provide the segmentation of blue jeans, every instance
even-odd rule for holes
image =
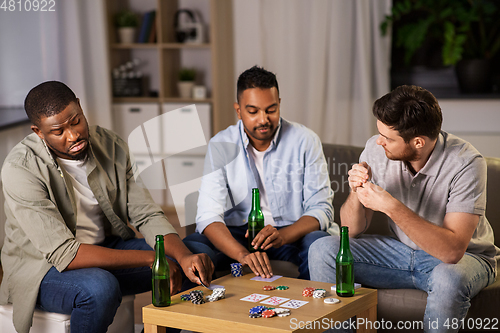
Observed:
[[[306,235],[294,243],[284,245],[278,248],[269,248],[266,252],[270,260],[280,260],[292,262],[299,267],[299,278],[309,280],[308,252],[310,245],[318,239],[330,235],[326,232],[318,230]],[[213,262],[217,271],[230,269],[229,264],[235,261],[218,250],[214,246],[205,235],[196,232],[187,236],[183,241],[190,251],[194,253],[205,253],[209,255]],[[234,238],[247,249],[248,241],[245,235],[247,229],[247,225],[241,226],[228,226],[228,228]]]
[[[446,264],[421,250],[413,250],[398,240],[390,237],[378,235],[364,235],[357,239],[349,238],[351,251],[354,258],[354,273],[356,282],[375,288],[400,289],[419,289],[428,293],[427,304],[423,320],[424,332],[455,332],[459,330],[450,330],[443,326],[447,320],[451,326],[453,318],[461,319],[465,317],[470,306],[470,300],[485,287],[494,282],[495,277],[492,267],[477,255],[466,253],[457,264]],[[335,283],[336,277],[335,259],[338,252],[340,237],[325,237],[312,244],[309,254],[309,263],[312,280]]]
[[[46,311],[72,315],[70,323],[72,333],[83,332],[104,333],[112,322],[117,309],[121,303],[122,295],[129,295],[151,291],[151,268],[145,267],[109,271],[98,268],[88,268],[58,272],[53,266],[47,273],[40,284],[37,302],[37,307]],[[144,240],[135,238],[125,241],[118,237],[110,237],[98,245],[110,248],[126,250],[153,250]]]

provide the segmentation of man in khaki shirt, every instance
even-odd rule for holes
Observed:
[[[165,253],[169,257],[171,293],[181,290],[182,272],[190,281],[209,283],[213,272],[213,264],[206,254],[192,254],[184,245],[158,205],[154,203],[148,191],[135,182],[127,144],[111,131],[95,126],[89,128],[78,99],[68,87],[61,82],[51,81],[40,84],[31,90],[25,100],[25,108],[35,133],[28,136],[11,151],[5,161],[1,171],[7,219],[5,230],[6,234],[1,256],[4,276],[0,289],[0,304],[12,303],[14,310],[14,324],[18,332],[29,332],[35,305],[46,311],[71,314],[71,332],[106,332],[124,295],[140,293],[151,290],[151,266],[154,259],[154,237],[159,234],[165,236]],[[135,238],[135,233],[127,225],[127,221],[141,233],[145,239]]]

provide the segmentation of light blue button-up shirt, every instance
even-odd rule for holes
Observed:
[[[264,174],[262,178],[264,182],[269,205],[276,227],[282,227],[290,225],[306,214],[319,220],[320,228],[334,234],[338,234],[338,226],[333,222],[333,192],[330,185],[328,170],[320,139],[314,132],[302,125],[281,119],[278,130],[264,156],[263,165]],[[241,120],[236,124],[220,132],[210,140],[205,160],[204,175],[200,186],[196,221],[197,225],[196,229],[200,234],[212,222],[222,222],[229,226],[238,226],[245,225],[251,208],[251,188],[263,188],[254,163],[248,152],[250,142]]]

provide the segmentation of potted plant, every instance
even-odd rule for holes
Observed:
[[[398,28],[394,37],[396,46],[404,49],[405,64],[409,64],[412,58],[423,45],[430,44],[434,41],[439,43],[442,63],[445,66],[455,65],[460,88],[464,92],[477,92],[486,91],[491,88],[490,77],[489,60],[500,50],[500,3],[496,0],[399,0],[394,2],[391,15],[387,15],[381,26],[382,34],[386,35],[388,26],[392,23],[398,23]],[[463,79],[462,74],[473,74]]]
[[[179,94],[181,98],[191,98],[192,96],[192,90],[194,86],[194,82],[196,75],[196,70],[193,68],[181,68],[179,72],[179,79],[178,86]]]
[[[115,19],[115,24],[118,30],[119,42],[122,43],[133,43],[135,40],[136,31],[139,22],[137,14],[129,10],[124,10],[116,14]]]

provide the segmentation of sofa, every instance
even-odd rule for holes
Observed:
[[[410,322],[418,322],[423,320],[427,295],[424,291],[413,289],[379,289],[377,312],[379,322],[391,321],[395,329],[397,321]],[[339,212],[349,193],[348,172],[353,164],[357,164],[363,148],[359,147],[330,144],[322,144],[327,164],[332,189],[335,193],[333,202],[334,210],[334,222],[340,223]],[[487,203],[486,215],[495,232],[495,244],[500,247],[500,192],[496,186],[500,186],[500,158],[486,158],[488,170]],[[497,277],[496,282],[485,288],[471,300],[471,305],[466,320],[479,319],[484,325],[487,319],[499,318],[500,300],[500,278]],[[186,197],[185,203],[187,234],[194,232],[195,227],[194,223],[196,215],[196,204],[198,197],[198,192],[194,192]],[[391,235],[383,213],[375,212],[367,233],[372,234]],[[289,262],[270,260],[275,274],[291,277],[295,277],[299,275],[297,266]],[[216,276],[221,276],[229,272],[216,272]],[[405,329],[404,332],[420,332],[417,330]],[[495,326],[500,330],[500,322]],[[385,332],[382,328],[377,332]],[[393,329],[389,332],[398,331]]]
[[[377,310],[378,320],[391,321],[395,326],[398,321],[423,321],[427,295],[424,291],[413,289],[379,289]],[[339,223],[340,219],[339,214],[340,208],[345,201],[349,193],[348,177],[347,172],[353,164],[357,163],[363,148],[358,147],[328,144],[324,144],[323,148],[329,171],[331,186],[335,193],[334,200],[334,221]],[[500,192],[498,188],[500,184],[500,158],[487,158],[488,179],[487,184],[487,200],[486,215],[495,233],[495,245],[500,247]],[[494,283],[483,290],[471,300],[471,305],[466,320],[481,318],[477,321],[485,324],[487,319],[491,320],[500,317],[500,279],[498,276]],[[375,213],[367,233],[389,235],[390,231],[382,213]],[[500,330],[500,322],[495,326]],[[385,332],[379,328],[378,332]],[[406,333],[412,330],[405,330]]]

